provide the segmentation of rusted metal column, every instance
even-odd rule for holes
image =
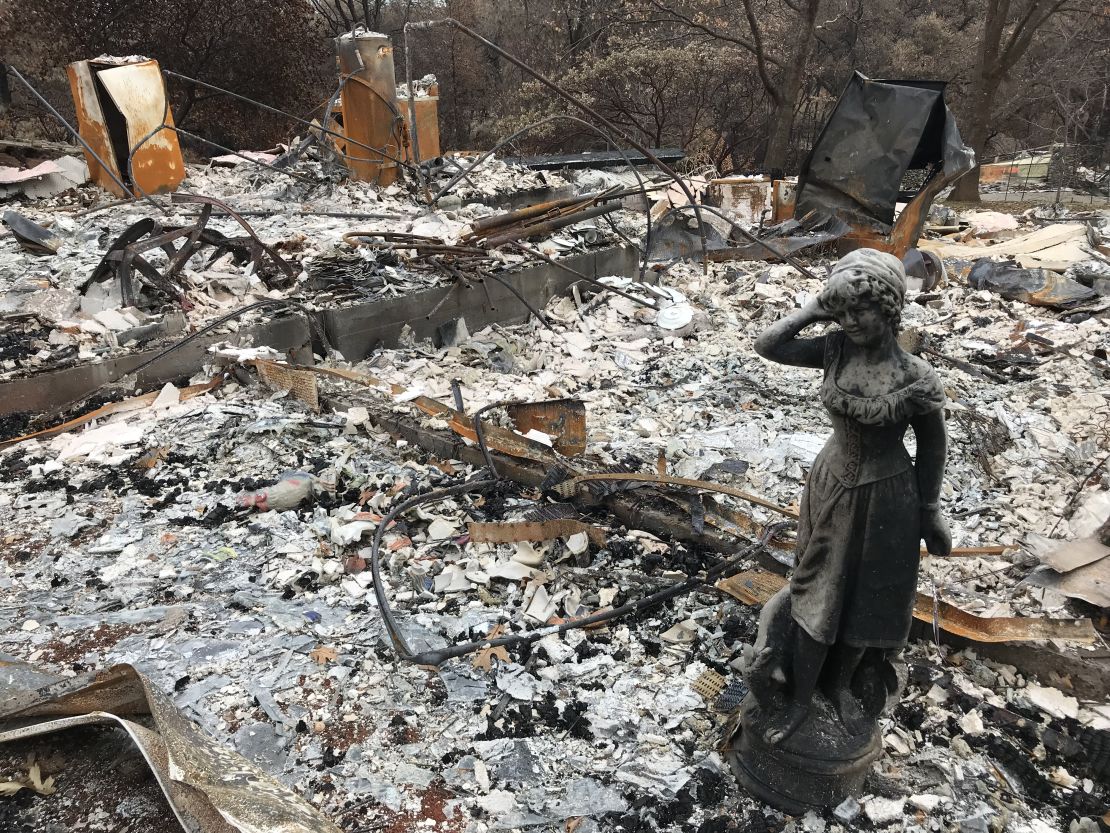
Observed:
[[[387,36],[375,33],[344,34],[336,40],[339,70],[342,77],[346,78],[341,97],[344,133],[355,142],[381,150],[396,159],[404,156],[401,138],[403,126],[397,103],[392,43]],[[384,186],[392,183],[399,177],[396,162],[372,151],[348,144],[344,160],[355,179],[372,182]]]

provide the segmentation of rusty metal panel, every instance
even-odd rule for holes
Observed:
[[[397,105],[392,43],[388,37],[378,34],[354,36],[347,33],[336,40],[340,74],[345,80],[341,96],[345,136],[354,141],[348,143],[344,159],[354,178],[387,186],[397,179],[398,171],[396,162],[362,145],[377,149],[397,159],[404,156],[401,139],[403,122]]]
[[[116,165],[111,141],[96,87],[93,70],[88,61],[78,61],[68,65],[67,70],[78,123],[78,130],[81,136],[106,163],[112,167],[112,172],[123,182],[124,178]],[[85,156],[91,180],[101,187],[119,197],[131,196],[122,190],[91,154],[85,151]]]
[[[797,182],[785,180],[774,180],[772,184],[772,223],[781,223],[794,217],[795,209]]]
[[[525,434],[531,430],[536,430],[552,436],[554,449],[561,454],[570,457],[582,454],[586,447],[586,405],[580,400],[565,399],[533,403],[510,405],[506,409],[517,430]]]
[[[164,80],[157,62],[152,60],[147,62],[122,65],[106,69],[98,69],[96,75],[125,120],[128,146],[129,151],[134,151],[133,165],[130,173],[134,178],[134,184],[147,193],[162,193],[172,191],[185,177],[184,164],[176,133],[171,129],[173,125],[172,113],[167,104]],[[117,163],[128,173],[126,159],[117,159]],[[125,177],[125,182],[130,182],[130,177]]]
[[[441,144],[438,120],[438,96],[423,96],[414,99],[416,117],[414,126],[410,125],[410,129],[416,134],[420,151],[421,161],[441,156]],[[411,162],[412,151],[410,147],[407,156]]]

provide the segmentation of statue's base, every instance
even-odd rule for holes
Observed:
[[[851,795],[859,794],[872,764],[881,754],[881,741],[876,723],[871,723],[865,733],[848,736],[837,720],[823,704],[814,706],[806,720],[794,734],[778,746],[771,746],[764,741],[766,732],[781,727],[785,710],[764,711],[750,694],[741,706],[741,724],[728,749],[728,758],[737,778],[748,791],[764,802],[790,815],[801,815],[808,811],[837,806]]]

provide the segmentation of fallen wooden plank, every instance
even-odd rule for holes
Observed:
[[[980,617],[962,610],[953,605],[919,593],[915,600],[913,618],[930,625],[936,624],[942,631],[975,641],[986,643],[1055,640],[1087,644],[1095,643],[1100,639],[1090,619],[1060,619],[1009,617]],[[719,581],[715,587],[749,605],[763,604],[789,583],[786,578],[764,570],[750,570]]]

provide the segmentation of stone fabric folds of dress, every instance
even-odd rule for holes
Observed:
[[[915,597],[920,535],[915,512],[908,519],[904,510],[908,494],[916,507],[917,497],[916,475],[912,469],[879,481],[850,488],[845,487],[820,457],[812,470],[801,504],[797,548],[797,565],[791,580],[791,610],[795,621],[820,643],[831,645],[839,642],[858,647],[896,648],[904,646],[909,633],[912,609],[900,600]],[[833,513],[838,517],[837,525],[826,522]]]
[[[902,443],[911,417],[943,408],[944,396],[938,377],[931,371],[901,389],[880,397],[856,397],[840,389],[835,381],[844,339],[840,332],[827,336],[822,400],[837,429],[814,464],[801,501],[795,571],[790,582],[792,618],[819,643],[890,649],[904,647],[909,633],[920,555],[919,496],[915,471]]]

